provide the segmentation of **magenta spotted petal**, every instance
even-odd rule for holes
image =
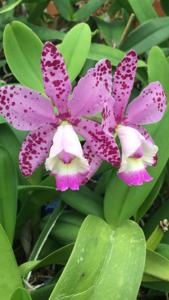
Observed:
[[[87,142],[90,146],[95,154],[97,156],[103,160],[107,161],[108,162],[114,166],[119,166],[120,162],[120,153],[116,143],[113,137],[114,136],[107,135],[102,129],[99,123],[94,122],[89,120],[81,120],[78,125],[78,126],[77,130],[80,135],[84,136]]]
[[[54,103],[57,107],[60,113],[64,113],[67,112],[67,105],[68,97],[71,91],[71,85],[63,58],[59,51],[52,43],[48,42],[44,44],[44,47],[42,53],[41,63],[42,67],[42,72],[44,81],[44,85],[47,96],[52,99]]]
[[[72,100],[70,101],[69,106],[71,113],[73,117],[78,117],[88,115],[92,115],[102,111],[103,104],[110,96],[112,85],[112,78],[111,63],[107,60],[102,60],[97,63],[95,67],[89,70],[85,76],[81,78],[77,85],[74,89],[72,96]]]
[[[86,142],[84,145],[83,150],[85,158],[87,159],[90,167],[89,171],[86,176],[85,181],[86,182],[90,179],[99,168],[101,166],[102,160],[100,157],[95,154],[95,152],[93,152],[91,146]]]
[[[0,88],[0,114],[12,125],[16,128],[22,130],[33,130],[44,124],[44,125],[55,121],[55,116],[50,101],[38,93],[28,88],[26,88],[20,85],[9,85]]]
[[[157,162],[157,154],[158,148],[154,143],[152,139],[145,129],[141,127],[143,125],[158,122],[162,117],[166,108],[166,97],[163,88],[159,82],[155,82],[148,85],[137,98],[132,101],[126,108],[131,92],[134,83],[134,79],[136,71],[137,57],[136,53],[133,50],[129,52],[118,66],[113,78],[113,92],[112,97],[109,98],[103,109],[103,118],[102,127],[104,132],[110,136],[117,135],[120,140],[122,156],[120,168],[118,173],[120,178],[129,185],[139,185],[152,179],[148,174],[146,170],[147,166],[154,166]],[[141,149],[140,141],[143,144]]]
[[[132,90],[134,82],[137,64],[137,54],[132,49],[124,58],[120,63],[117,68],[113,77],[113,96],[116,101],[115,105],[114,106],[114,112],[117,122],[121,121],[122,118]]]
[[[159,121],[162,117],[165,111],[166,107],[166,97],[163,89],[160,83],[158,82],[153,82],[148,85],[137,98],[129,104],[127,111],[126,116],[129,122],[138,125],[142,125],[154,123]]]
[[[47,157],[51,146],[54,133],[56,126],[52,125],[46,125],[48,126],[43,126],[31,132],[26,138],[26,139],[22,145],[21,151],[19,157],[20,168],[23,175],[26,176],[31,176],[34,171]]]

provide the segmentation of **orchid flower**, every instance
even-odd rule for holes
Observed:
[[[45,96],[29,88],[19,85],[11,85],[0,87],[0,112],[12,126],[18,129],[31,131],[28,135],[23,143],[20,153],[19,159],[21,172],[25,176],[30,176],[39,165],[44,162],[46,168],[56,179],[56,189],[63,191],[69,188],[73,190],[79,189],[80,185],[93,174],[95,169],[90,163],[92,156],[88,154],[87,147],[90,147],[95,156],[105,160],[115,165],[119,165],[120,161],[120,156],[118,148],[114,140],[104,132],[100,124],[88,119],[84,118],[102,110],[104,101],[107,101],[110,93],[109,83],[111,78],[111,63],[107,60],[102,60],[96,64],[95,68],[90,69],[87,73],[79,82],[71,93],[72,88],[63,58],[58,49],[52,43],[48,42],[44,45],[41,60],[42,74],[44,86]],[[79,140],[78,133],[86,140],[87,146],[84,147],[84,152]],[[58,113],[56,113],[55,107],[57,107]]]
[[[162,117],[166,108],[166,99],[165,94],[161,85],[159,82],[150,83],[146,88],[144,88],[140,95],[137,97],[127,105],[133,86],[136,72],[137,56],[135,52],[132,49],[124,58],[118,66],[112,79],[112,92],[104,108],[103,115],[103,130],[113,136],[118,136],[121,145],[122,153],[121,165],[117,175],[128,185],[140,185],[153,179],[147,172],[147,166],[152,166],[156,164],[158,147],[155,145],[147,131],[140,126],[157,122],[162,118]]]

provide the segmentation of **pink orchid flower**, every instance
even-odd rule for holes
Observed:
[[[113,136],[118,136],[121,145],[122,153],[121,165],[117,175],[128,185],[140,185],[153,179],[147,172],[147,166],[152,166],[156,164],[158,147],[154,143],[146,130],[140,126],[157,122],[162,118],[166,108],[166,99],[165,94],[161,85],[159,82],[150,83],[146,88],[144,88],[140,95],[137,97],[127,105],[133,86],[136,72],[137,60],[137,55],[132,49],[124,58],[118,66],[112,79],[112,97],[109,98],[103,112],[103,130]],[[96,164],[96,162],[92,162],[91,164]]]
[[[31,131],[26,138],[22,146],[20,154],[20,167],[21,171],[24,176],[30,176],[39,165],[45,161],[45,167],[56,179],[56,185],[57,189],[63,191],[69,189],[76,190],[93,172],[94,168],[90,164],[91,156],[87,156],[87,151],[83,150],[77,134],[79,134],[84,137],[88,145],[99,159],[103,159],[115,165],[119,165],[120,161],[120,156],[118,148],[114,140],[104,132],[100,124],[90,120],[83,118],[83,116],[88,116],[102,111],[103,103],[109,97],[110,91],[109,83],[111,76],[111,66],[110,62],[106,60],[102,60],[96,64],[95,68],[90,69],[86,75],[79,82],[71,94],[71,85],[63,58],[56,47],[48,41],[44,46],[42,53],[41,63],[44,86],[46,96],[43,95],[29,88],[18,85],[4,86],[0,88],[0,112],[6,119],[11,124],[17,129]],[[55,106],[57,107],[58,113],[55,112]]]

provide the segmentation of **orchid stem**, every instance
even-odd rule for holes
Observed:
[[[119,41],[119,46],[118,47],[120,48],[124,41],[126,37],[126,35],[127,35],[131,25],[135,17],[135,15],[133,12],[130,16],[126,26],[121,36],[120,43]]]

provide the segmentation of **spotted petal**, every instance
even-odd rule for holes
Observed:
[[[117,67],[113,79],[113,96],[115,99],[114,111],[115,117],[117,122],[120,123],[123,117],[123,115],[133,87],[135,77],[137,62],[137,54],[132,49],[124,58]]]
[[[153,82],[155,83],[150,83],[142,92],[137,98],[130,103],[128,107],[126,116],[129,122],[138,125],[150,124],[156,122],[158,122],[162,117],[165,111],[166,107],[166,97],[163,89],[160,83],[158,82]]]
[[[37,92],[34,91],[28,88],[26,88],[20,85],[7,85],[9,86],[4,86],[0,88],[0,114],[14,127],[21,130],[33,130],[44,124],[44,125],[55,121],[55,117],[53,111],[50,101]]]
[[[89,70],[85,76],[81,78],[74,90],[72,95],[72,99],[69,103],[70,110],[73,117],[78,117],[86,115],[92,115],[102,111],[103,107],[103,103],[109,98],[111,90],[112,84],[112,78],[111,63],[107,60],[102,60],[97,63],[95,67]]]
[[[48,126],[43,126],[37,129],[29,134],[28,135],[22,146],[19,158],[20,167],[21,171],[24,176],[30,176],[39,165],[45,160],[48,155],[50,147],[51,147],[55,129],[55,126],[51,125],[46,125]]]
[[[115,100],[111,95],[109,99],[109,100],[104,106],[102,114],[103,119],[102,123],[102,127],[104,131],[110,134],[110,133],[112,134],[117,124],[116,121],[114,114],[114,110]]]
[[[52,43],[48,42],[46,42],[43,49],[42,54],[41,64],[45,90],[48,97],[52,99],[56,106],[57,106],[60,113],[65,113],[67,110],[67,103],[68,97],[71,91],[71,85],[63,58],[59,51]]]
[[[101,125],[95,122],[88,120],[81,120],[78,125],[77,132],[85,138],[88,144],[91,148],[92,150],[95,154],[97,156],[101,159],[106,161],[115,166],[119,166],[120,162],[120,155],[119,150],[115,141],[113,137],[107,134],[102,130]]]
[[[86,176],[85,181],[86,182],[90,179],[99,168],[102,162],[102,158],[101,160],[95,153],[95,152],[92,151],[92,149],[88,143],[86,142],[84,145],[83,149],[84,155],[87,160],[89,164],[89,171]]]

